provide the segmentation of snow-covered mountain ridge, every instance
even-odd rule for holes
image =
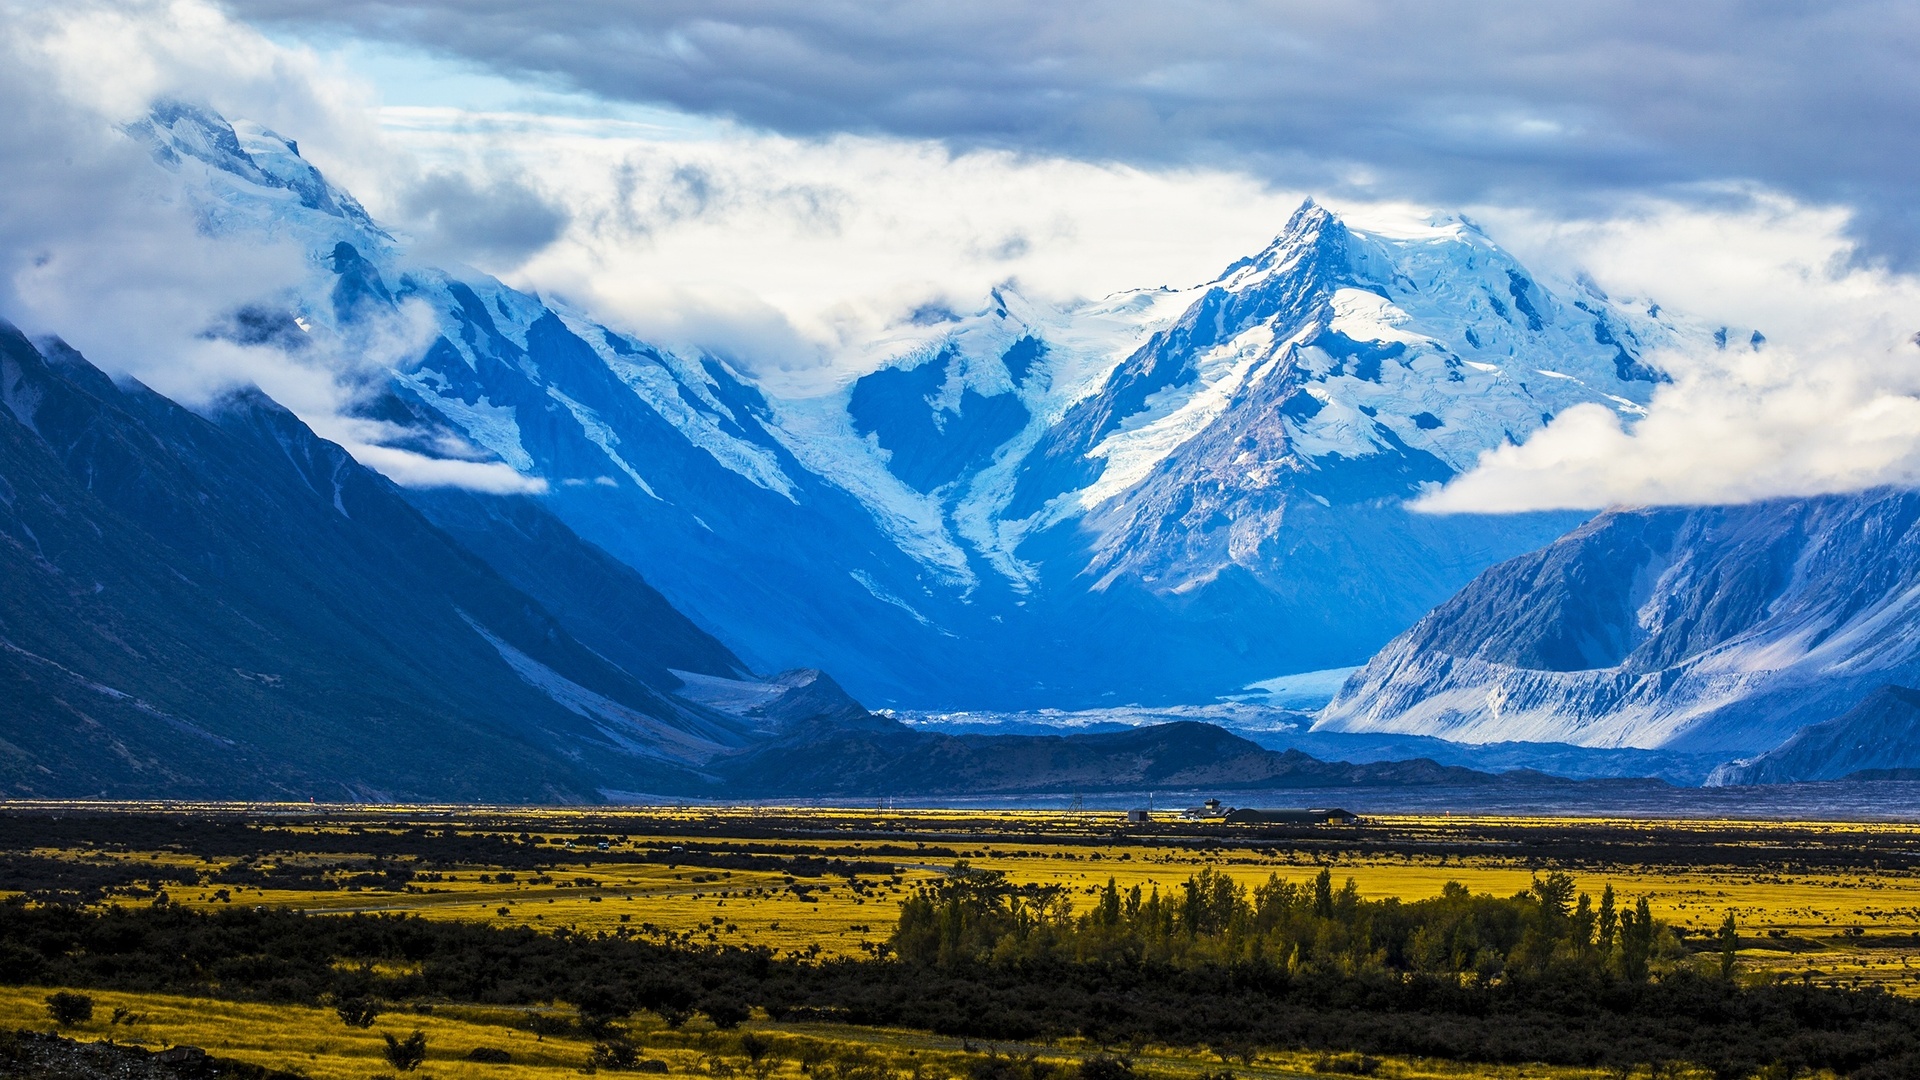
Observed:
[[[562,301],[515,290],[482,273],[426,266],[300,157],[291,139],[175,103],[130,128],[182,182],[208,230],[292,240],[309,254],[309,281],[269,309],[242,311],[220,334],[291,351],[320,347],[375,358],[381,373],[360,412],[373,447],[512,470],[577,532],[628,563],[756,669],[824,668],[870,705],[997,708],[1207,700],[1261,678],[1358,662],[1488,565],[1552,540],[1579,516],[1433,517],[1408,512],[1404,501],[1580,402],[1638,414],[1660,378],[1644,357],[1669,344],[1704,348],[1709,333],[1582,283],[1543,283],[1466,220],[1441,217],[1419,227],[1364,228],[1308,202],[1267,248],[1194,289],[1148,289],[1064,309],[1034,302],[1008,285],[973,314],[930,313],[866,350],[885,361],[834,395],[773,399],[729,359],[645,343]]]
[[[1092,515],[1105,541],[1095,565],[1103,576],[1124,565],[1167,590],[1213,576],[1228,562],[1266,572],[1257,550],[1276,525],[1276,492],[1303,493],[1319,503],[1376,501],[1458,474],[1489,448],[1524,438],[1560,410],[1588,401],[1638,415],[1660,375],[1639,359],[1648,350],[1677,344],[1684,335],[1653,308],[1612,301],[1588,283],[1563,296],[1542,285],[1468,221],[1448,217],[1394,234],[1363,231],[1308,202],[1267,249],[1203,286],[1177,293],[1133,294],[1066,318],[1010,304],[1004,294],[939,340],[854,383],[846,396],[850,426],[905,485],[939,495],[952,516],[954,540],[990,554],[1015,578],[1018,547],[1037,531]],[[1107,351],[1104,377],[1087,378],[1084,339],[1063,345],[1060,324],[1114,323],[1114,309],[1142,309],[1124,331],[1094,337]],[[1169,503],[1204,492],[1205,498],[1167,521]]]
[[[1805,726],[1835,719],[1884,685],[1914,685],[1920,666],[1920,493],[1879,489],[1858,495],[1776,500],[1744,506],[1610,511],[1544,549],[1495,566],[1396,639],[1351,679],[1322,714],[1317,731],[1419,734],[1471,742],[1522,740],[1747,756],[1771,750]],[[1851,768],[1868,768],[1867,756],[1855,755]]]
[[[1091,622],[1114,615],[1165,630],[1133,632],[1126,640],[1156,657],[1164,684],[1193,701],[1272,674],[1354,663],[1488,564],[1547,542],[1580,520],[1580,515],[1439,518],[1408,513],[1405,500],[1470,468],[1485,450],[1526,437],[1568,406],[1592,402],[1638,416],[1662,377],[1644,358],[1659,348],[1720,348],[1711,330],[1674,321],[1653,304],[1608,297],[1590,282],[1542,283],[1464,218],[1366,229],[1307,202],[1269,247],[1194,289],[1125,295],[1075,312],[1038,311],[1000,290],[991,304],[848,387],[822,440],[841,449],[820,459],[821,471],[916,501],[923,524],[936,506],[942,543],[1010,587],[1053,641],[1073,640]],[[1129,688],[1128,676],[1109,667],[1101,676]]]

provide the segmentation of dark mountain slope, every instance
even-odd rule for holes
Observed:
[[[533,499],[402,492],[257,392],[242,393],[199,415],[136,384],[117,385],[60,344],[37,348],[8,325],[0,330],[0,663],[0,794],[44,796],[323,798],[567,802],[646,792],[722,797],[1004,793],[1168,787],[1254,788],[1488,783],[1492,776],[1421,762],[1356,766],[1267,751],[1212,726],[1188,723],[1100,735],[955,737],[916,731],[867,711],[818,670],[754,680],[730,652],[675,611],[634,572],[576,536]]]
[[[532,497],[489,495],[456,489],[406,491],[406,498],[430,520],[518,588],[537,599],[578,641],[656,688],[670,691],[682,685],[674,670],[731,678],[749,674],[743,662],[671,605],[631,567],[580,538]]]
[[[1778,748],[1756,758],[1722,766],[1709,777],[1709,785],[1773,784],[1891,776],[1909,777],[1920,772],[1920,689],[1890,684],[1878,688],[1838,718],[1805,727]]]
[[[552,615],[420,515],[394,487],[257,393],[239,395],[203,418],[135,384],[120,388],[63,345],[39,351],[10,326],[0,330],[0,560],[8,585],[0,595],[0,665],[8,706],[0,717],[0,784],[12,795],[367,797],[578,801],[745,742],[740,725],[652,690],[665,662],[637,676],[582,645]],[[696,632],[676,657],[726,654]]]
[[[919,731],[877,717],[861,725],[803,724],[784,738],[717,766],[732,787],[772,796],[980,795],[1197,788],[1228,790],[1419,785],[1471,785],[1499,782],[1493,775],[1422,760],[1361,765],[1323,762],[1297,751],[1275,753],[1210,724],[1181,722],[1110,733],[1051,736],[1007,735],[948,735]]]

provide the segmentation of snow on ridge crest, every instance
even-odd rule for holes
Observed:
[[[1487,449],[1523,438],[1553,414],[1575,403],[1594,401],[1630,414],[1639,412],[1653,384],[1622,378],[1612,338],[1624,335],[1644,351],[1640,336],[1661,340],[1671,331],[1632,311],[1591,311],[1580,301],[1563,301],[1462,218],[1436,218],[1424,229],[1357,231],[1309,200],[1270,247],[1222,275],[1217,286],[1239,296],[1278,288],[1317,294],[1330,315],[1324,328],[1335,346],[1368,345],[1397,349],[1394,356],[1342,360],[1321,347],[1309,350],[1302,380],[1321,404],[1349,405],[1347,412],[1317,423],[1313,417],[1288,417],[1285,424],[1320,456],[1364,457],[1391,448],[1379,438],[1334,437],[1327,423],[1345,423],[1355,408],[1375,417],[1406,445],[1436,454],[1456,471],[1466,469]],[[1543,389],[1509,373],[1573,362],[1572,387]],[[1150,398],[1158,409],[1168,409],[1167,394],[1202,395],[1212,382],[1195,369],[1189,377]],[[1137,461],[1124,477],[1102,477],[1093,487],[1102,502],[1145,473]],[[1139,425],[1125,423],[1088,455],[1113,459]],[[1272,333],[1274,342],[1321,346],[1309,331],[1288,326]],[[1298,305],[1262,316],[1270,320],[1303,318]],[[1221,423],[1260,424],[1268,418],[1222,416]]]
[[[1014,394],[1030,413],[1029,423],[951,491],[933,496],[942,508],[930,519],[926,497],[910,492],[921,539],[965,545],[1018,588],[1032,582],[1032,568],[1016,552],[1028,536],[1105,507],[1127,505],[1114,516],[1140,524],[1154,515],[1142,486],[1218,474],[1251,493],[1313,473],[1325,463],[1430,454],[1432,481],[1470,469],[1484,451],[1525,438],[1572,404],[1598,403],[1628,416],[1640,416],[1653,388],[1639,357],[1690,332],[1576,282],[1546,284],[1460,215],[1430,215],[1418,222],[1377,215],[1353,223],[1307,199],[1266,248],[1229,266],[1210,283],[1185,291],[1141,290],[1089,304],[1050,309],[1003,286],[981,312],[869,345],[882,370],[912,371],[946,359],[945,377],[924,402],[936,430],[961,413],[961,394]],[[846,488],[871,493],[889,486],[889,455],[847,428],[841,451],[810,462]],[[1053,445],[1078,422],[1092,433],[1073,453],[1087,468],[1050,492],[1043,506],[1016,505],[1015,489],[1041,461],[1061,459]],[[999,356],[1023,334],[1047,345],[1041,378],[1010,381]],[[1229,451],[1235,463],[1211,459],[1252,438],[1272,460],[1252,461],[1244,448]],[[880,516],[906,521],[898,506]]]
[[[344,317],[338,311],[339,270],[335,254],[342,243],[366,261],[387,289],[402,292],[434,312],[441,338],[473,375],[481,370],[488,332],[526,353],[532,325],[554,314],[579,335],[640,400],[721,465],[758,486],[796,501],[796,486],[771,450],[724,428],[724,421],[737,421],[713,391],[710,378],[700,364],[654,348],[633,357],[616,357],[598,332],[586,332],[581,314],[509,287],[487,275],[414,264],[396,237],[373,221],[353,196],[334,186],[299,154],[297,143],[248,120],[230,121],[202,105],[162,100],[144,118],[126,126],[125,133],[143,143],[161,166],[179,175],[206,228],[228,234],[251,231],[292,239],[307,251],[314,270],[310,282],[288,300],[303,323],[351,340],[358,328],[345,324],[368,317],[364,308]],[[523,444],[517,406],[490,401],[488,393],[454,389],[445,374],[422,370],[423,355],[396,358],[392,380],[424,401],[470,441],[525,476],[534,477],[543,469]],[[619,442],[595,412],[555,383],[565,372],[543,372],[522,357],[520,371],[550,400],[563,403],[586,441],[603,449],[612,468],[650,491],[633,466],[611,448]],[[463,290],[480,301],[486,326],[477,338],[469,324],[473,317],[457,294]]]

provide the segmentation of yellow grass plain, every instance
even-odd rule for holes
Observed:
[[[265,906],[319,913],[388,912],[545,930],[667,932],[699,942],[767,946],[785,955],[860,956],[887,939],[903,897],[963,859],[1021,882],[1059,886],[1084,903],[1108,880],[1168,893],[1209,865],[1251,887],[1274,875],[1304,882],[1326,866],[1369,898],[1424,899],[1454,880],[1477,892],[1512,895],[1555,864],[1495,849],[1444,856],[1430,853],[1446,837],[1493,825],[1523,832],[1572,824],[1658,845],[1710,834],[1738,847],[1747,828],[1758,836],[1780,824],[1409,817],[1379,818],[1352,834],[1330,830],[1317,848],[1235,844],[1218,838],[1128,834],[1117,815],[1102,813],[723,809],[476,812],[459,808],[356,808],[352,827],[292,816],[277,828],[395,834],[420,827],[499,836],[545,833],[541,870],[438,862],[406,889],[303,890],[207,885],[171,887],[170,901],[186,907]],[[1586,892],[1611,884],[1626,904],[1645,895],[1657,916],[1696,934],[1712,930],[1731,911],[1740,924],[1746,977],[1803,977],[1824,985],[1882,985],[1897,993],[1920,994],[1920,873],[1870,868],[1809,870],[1789,858],[1681,867],[1623,857],[1567,867]],[[134,1028],[95,1022],[78,1036],[191,1044],[246,1061],[296,1069],[318,1080],[360,1080],[385,1072],[379,1032],[424,1030],[433,1049],[425,1073],[444,1078],[578,1076],[592,1046],[576,1036],[536,1035],[522,1026],[526,1014],[440,1005],[430,1015],[388,1014],[371,1032],[347,1028],[329,1010],[97,992],[98,1018],[122,1007],[147,1018]],[[957,1042],[919,1033],[772,1023],[762,1018],[747,1025],[800,1046],[805,1038],[884,1055],[898,1073],[933,1080],[960,1072]],[[699,1027],[669,1032],[641,1013],[635,1035],[676,1074],[745,1076],[729,1055],[738,1038]],[[674,845],[710,851],[730,843],[775,856],[820,855],[888,864],[893,871],[797,877],[769,869],[724,869],[675,861]],[[1579,1070],[1507,1068],[1389,1060],[1378,1075],[1405,1077],[1568,1077],[1600,1075]],[[237,861],[168,851],[42,849],[36,853],[68,859],[162,862],[216,874]],[[0,988],[0,1027],[47,1029],[42,988]],[[1222,1063],[1200,1052],[1149,1049],[1138,1063],[1159,1074],[1196,1077]],[[1797,826],[1814,839],[1920,838],[1920,827],[1816,824]],[[1310,1055],[1265,1053],[1255,1064],[1232,1063],[1236,1075],[1249,1078],[1310,1074]],[[485,1044],[510,1051],[511,1067],[459,1061],[466,1050]],[[1339,839],[1391,835],[1398,831],[1424,838],[1397,851]],[[255,860],[273,866],[341,859],[287,852]],[[1098,1049],[1064,1043],[1031,1050],[1069,1058]],[[771,1076],[799,1077],[797,1057],[788,1055]],[[149,903],[149,898],[125,894],[105,904]],[[649,850],[662,861],[632,861],[635,850]],[[604,852],[588,837],[610,837]]]
[[[365,1080],[392,1072],[381,1055],[385,1032],[402,1039],[416,1029],[426,1035],[429,1055],[414,1077],[439,1080],[576,1080],[588,1070],[594,1041],[574,1034],[539,1036],[523,1026],[531,1011],[567,1018],[567,1008],[536,1010],[441,1006],[428,1013],[384,1013],[370,1029],[349,1028],[328,1009],[242,1003],[167,995],[91,991],[96,1018],[87,1024],[56,1030],[44,1008],[47,987],[0,987],[0,1029],[47,1031],[86,1041],[109,1040],[150,1049],[190,1044],[222,1057],[326,1080]],[[876,1063],[901,1080],[960,1080],[981,1051],[1071,1063],[1105,1050],[1077,1039],[1037,1045],[964,1041],[920,1032],[824,1024],[782,1024],[758,1018],[731,1034],[713,1030],[697,1020],[674,1032],[638,1013],[626,1033],[648,1058],[664,1062],[672,1074],[723,1080],[807,1080],[822,1073],[817,1062],[837,1058]],[[1137,1071],[1168,1080],[1203,1080],[1225,1069],[1241,1080],[1271,1080],[1324,1075],[1313,1068],[1319,1055],[1309,1052],[1263,1052],[1252,1061],[1225,1061],[1204,1051],[1147,1047],[1130,1054]],[[1598,1080],[1611,1074],[1593,1069],[1465,1064],[1387,1057],[1372,1075],[1390,1080]],[[773,1043],[766,1077],[753,1075],[739,1039],[748,1031]],[[512,1058],[506,1065],[464,1060],[476,1046],[505,1050]],[[140,1018],[129,1026],[108,1021],[115,1009],[124,1009]]]
[[[897,854],[915,844],[958,853],[974,866],[1003,872],[1016,882],[1056,885],[1085,898],[1109,880],[1168,893],[1208,865],[1251,887],[1274,875],[1300,881],[1329,865],[1339,879],[1353,877],[1363,897],[1415,899],[1435,895],[1450,880],[1477,892],[1510,895],[1553,866],[1496,853],[1447,859],[1423,854],[1260,853],[1242,848],[1169,844],[1165,837],[1120,837],[1118,814],[1047,811],[916,811],[899,813],[899,838],[872,839],[874,825],[890,817],[873,810],[780,809],[781,821],[797,817],[811,825],[810,836],[756,840],[754,851],[804,855],[820,850],[892,864],[898,873],[795,879],[775,871],[607,861],[591,846],[552,848],[553,867],[541,874],[517,873],[512,883],[490,882],[503,868],[476,864],[441,869],[440,880],[419,882],[406,892],[281,890],[241,886],[176,888],[170,898],[183,906],[257,905],[315,912],[402,912],[433,918],[591,932],[656,928],[708,943],[767,946],[782,954],[860,957],[887,938],[899,902],[914,886],[946,872],[955,858]],[[1902,994],[1920,992],[1920,874],[1870,869],[1806,872],[1715,866],[1676,868],[1623,861],[1572,869],[1581,888],[1597,894],[1608,883],[1627,901],[1646,895],[1657,916],[1695,934],[1710,931],[1731,911],[1750,947],[1742,951],[1747,970],[1802,974],[1821,983],[1877,983]],[[616,850],[721,843],[766,821],[773,809],[635,810]],[[1420,829],[1439,835],[1488,823],[1533,830],[1556,824],[1549,818],[1381,817],[1369,830]],[[1706,831],[1723,836],[1779,823],[1621,821],[1577,824],[1671,837]],[[570,811],[524,811],[503,823],[467,823],[465,831],[544,829],[556,842],[583,829]],[[41,851],[66,858],[154,861],[216,871],[234,862],[162,852]],[[364,828],[402,830],[426,821],[445,825],[459,810],[367,809]],[[1804,823],[1799,828],[1840,837],[1920,832],[1907,826]],[[595,810],[596,829],[624,820],[622,813]],[[704,836],[657,830],[661,824],[702,826]],[[1089,834],[1104,834],[1109,842],[1088,844]]]

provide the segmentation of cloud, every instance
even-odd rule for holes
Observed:
[[[389,136],[425,160],[457,158],[451,141],[484,139],[493,167],[523,174],[567,214],[561,234],[503,277],[514,285],[566,298],[649,340],[713,350],[789,393],[813,393],[886,358],[875,342],[930,303],[970,312],[985,304],[988,290],[1011,279],[1035,298],[1064,301],[1159,284],[1192,285],[1266,244],[1301,198],[1245,175],[1206,169],[1149,169],[985,150],[955,153],[935,141],[857,136],[805,140],[732,127],[693,138],[660,139],[619,121],[593,123],[571,118],[406,109],[396,117]]]
[[[566,225],[567,215],[524,182],[508,178],[496,178],[487,183],[457,172],[433,171],[405,191],[398,206],[414,241],[410,253],[426,262],[488,265],[503,270],[517,265],[558,237]]]
[[[431,457],[409,450],[369,443],[344,443],[345,448],[361,463],[377,470],[402,486],[418,488],[455,487],[496,494],[544,494],[549,486],[543,478],[523,476],[506,464]]]
[[[1724,335],[1725,345],[1649,356],[1675,378],[1656,392],[1645,417],[1630,423],[1596,405],[1567,410],[1521,445],[1500,447],[1484,455],[1476,468],[1415,504],[1430,512],[1504,512],[1556,508],[1595,509],[1611,505],[1732,503],[1920,482],[1920,282],[1858,263],[1845,232],[1845,213],[1764,196],[1728,194],[1735,206],[1712,213],[1672,204],[1649,204],[1635,214],[1603,222],[1508,222],[1522,249],[1537,247],[1540,260],[1584,266],[1603,285],[1628,280],[1677,309],[1744,328]]]
[[[0,50],[0,97],[9,102],[7,123],[0,128],[0,311],[33,332],[59,334],[108,370],[138,375],[155,386],[202,400],[229,386],[270,350],[244,348],[204,336],[222,314],[270,296],[296,281],[301,267],[299,252],[268,242],[228,243],[201,233],[192,215],[141,147],[115,129],[122,116],[106,108],[124,99],[174,88],[122,19],[82,5],[68,22],[14,7],[5,11],[10,32]],[[78,80],[70,66],[76,34],[95,34],[87,61],[102,73],[96,82]],[[183,30],[177,20],[159,19],[153,27],[161,38]]]
[[[1247,170],[1281,186],[1446,205],[1479,202],[1561,207],[1703,181],[1753,180],[1810,202],[1847,202],[1865,254],[1905,265],[1920,256],[1920,159],[1909,150],[1920,141],[1920,8],[1894,0],[1855,0],[1818,5],[1569,0],[1543,12],[1511,4],[1304,0],[1252,5],[1220,0],[1037,4],[1023,2],[767,4],[758,0],[637,4],[592,0],[556,5],[438,0],[229,0],[243,17],[284,26],[326,26],[458,57],[511,76],[570,85],[611,100],[660,103],[793,135],[874,134],[1098,161]]]
[[[331,77],[312,53],[280,47],[201,2],[87,3],[53,9],[0,2],[10,32],[0,44],[0,99],[8,102],[8,119],[0,131],[0,314],[32,333],[59,336],[111,374],[132,376],[190,408],[211,404],[238,387],[255,385],[361,460],[403,483],[523,491],[544,487],[501,466],[434,459],[370,442],[351,414],[388,368],[420,354],[433,333],[431,314],[416,304],[359,329],[351,341],[304,335],[284,312],[288,297],[310,283],[310,253],[267,235],[224,236],[206,228],[178,177],[156,166],[144,147],[119,130],[157,99],[186,97],[299,134],[321,158],[361,176],[408,176],[404,156],[397,172],[381,173],[381,144],[357,86]],[[522,257],[544,225],[512,186],[430,176],[416,187],[427,229],[461,231],[461,251],[514,251]]]
[[[87,1],[53,10],[0,0],[11,34],[0,46],[0,95],[12,108],[0,140],[0,312],[188,402],[250,381],[396,479],[521,491],[497,466],[420,457],[352,420],[357,395],[425,332],[405,315],[367,341],[290,351],[204,333],[250,305],[270,306],[306,272],[299,251],[203,235],[180,196],[115,127],[164,94],[202,100],[299,138],[304,153],[432,256],[469,262],[665,344],[711,348],[785,393],[814,394],[878,363],[914,312],[972,309],[1004,281],[1048,300],[1202,280],[1265,242],[1307,186],[1354,206],[1383,194],[1467,209],[1527,262],[1727,325],[1763,328],[1768,346],[1656,357],[1676,375],[1636,425],[1577,409],[1422,502],[1433,511],[1737,500],[1915,480],[1915,282],[1876,264],[1907,212],[1911,141],[1913,76],[1883,61],[1913,35],[1902,8],[1726,13],[1715,7],[1563,7],[1555,20],[1498,20],[1498,10],[1288,4],[1248,17],[1226,7],[1062,9],[1005,5],[900,7],[891,18],[830,4],[790,8],[565,5],[528,24],[521,4],[472,5],[455,20],[422,3],[335,5],[351,28],[618,95],[749,120],[653,125],[569,100],[548,114],[382,103],[328,51],[281,44],[192,0]],[[332,16],[296,0],[245,0],[252,16],[305,23]],[[1833,12],[1885,16],[1867,37]]]

